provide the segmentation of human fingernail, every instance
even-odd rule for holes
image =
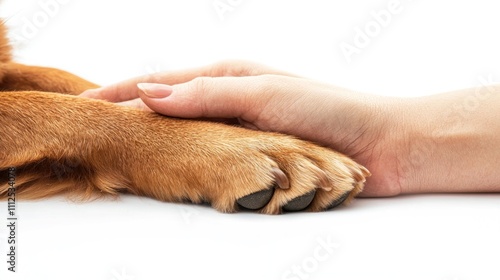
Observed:
[[[145,95],[151,98],[162,98],[167,97],[171,94],[173,90],[172,86],[167,85],[163,84],[149,83],[138,83],[137,86]]]
[[[90,89],[88,90],[87,90],[83,92],[79,95],[80,97],[93,98],[95,97],[97,90],[95,89]]]

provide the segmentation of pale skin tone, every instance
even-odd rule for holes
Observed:
[[[168,116],[187,118],[207,118],[217,120],[237,121],[246,128],[285,133],[335,149],[347,155],[368,168],[371,172],[361,196],[370,197],[392,196],[409,193],[448,192],[500,192],[500,173],[496,170],[500,160],[500,84],[417,98],[398,98],[378,96],[356,92],[294,75],[257,64],[240,61],[227,61],[191,70],[167,72],[135,78],[113,85],[84,92],[81,96],[102,99],[145,110],[152,110]]]

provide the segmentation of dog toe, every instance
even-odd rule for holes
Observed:
[[[271,199],[273,195],[275,187],[268,189],[259,191],[245,196],[237,200],[237,203],[242,207],[252,210],[256,210],[261,208],[268,204]]]
[[[312,190],[306,194],[295,198],[288,202],[287,204],[283,206],[283,210],[291,212],[304,210],[306,208],[310,205],[314,198],[316,193],[316,190]]]
[[[340,205],[349,197],[350,193],[350,191],[346,192],[338,198],[331,203],[326,209],[332,209]]]

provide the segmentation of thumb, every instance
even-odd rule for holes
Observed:
[[[204,77],[200,77],[188,82],[171,86],[163,84],[141,83],[137,84],[139,91],[139,95],[143,102],[155,112],[169,116],[185,118],[239,118],[247,122],[252,122],[258,117],[260,110],[259,105],[262,104],[262,95],[257,99],[255,87],[251,85],[253,77],[222,77],[218,78]]]

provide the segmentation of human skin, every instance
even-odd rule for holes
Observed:
[[[241,61],[226,61],[195,69],[160,73],[131,79],[117,84],[84,92],[81,96],[106,100],[175,117],[237,121],[244,127],[293,135],[342,152],[369,169],[373,175],[367,179],[364,190],[360,196],[371,197],[393,196],[412,193],[447,192],[500,192],[500,173],[495,171],[500,159],[500,86],[494,85],[417,98],[400,98],[377,96],[358,92],[300,77],[253,63]]]

